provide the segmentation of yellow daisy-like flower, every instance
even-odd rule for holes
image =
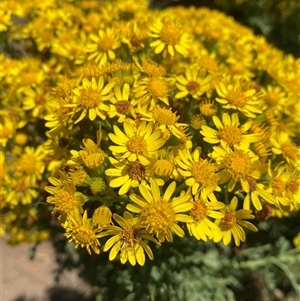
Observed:
[[[85,202],[85,198],[81,193],[77,193],[75,185],[72,182],[70,183],[67,176],[60,171],[60,179],[52,177],[48,178],[49,182],[54,186],[45,186],[45,190],[53,196],[47,197],[47,202],[54,205],[53,212],[54,213],[58,212],[60,214],[59,219],[61,216],[64,218],[69,214],[76,208],[81,208],[81,206]]]
[[[142,165],[139,161],[131,162],[125,159],[120,158],[116,159],[112,157],[109,157],[109,160],[114,167],[115,168],[110,168],[105,171],[105,174],[110,177],[116,177],[109,181],[109,186],[115,188],[120,187],[118,194],[121,195],[126,194],[132,186],[134,188],[139,186],[142,182],[144,185],[152,179],[160,186],[164,185],[164,180],[157,178],[155,178],[153,174],[154,174],[153,163],[149,165]]]
[[[252,203],[256,210],[261,211],[262,209],[262,204],[261,199],[265,200],[262,202],[267,202],[270,204],[274,204],[275,202],[274,196],[273,196],[267,191],[267,187],[266,187],[262,184],[257,182],[254,178],[250,177],[247,177],[246,180],[248,181],[249,185],[249,191],[246,195],[244,199],[243,208],[249,210],[250,210],[251,204]]]
[[[95,169],[101,167],[105,159],[105,155],[104,153],[99,146],[95,142],[90,139],[83,139],[83,143],[84,147],[82,147],[83,149],[79,151],[73,150],[71,150],[72,158],[66,163],[70,166],[75,166],[79,167],[83,165],[90,169]]]
[[[21,92],[23,92],[25,96],[22,101],[23,108],[27,111],[30,110],[33,117],[38,118],[39,118],[44,115],[46,107],[46,105],[48,102],[50,98],[50,96],[47,91],[43,90],[45,89],[41,87],[29,88],[31,87],[27,87]]]
[[[212,159],[216,160],[219,165],[219,169],[223,169],[218,173],[219,179],[219,184],[223,184],[230,180],[228,184],[228,191],[232,191],[238,181],[242,187],[245,192],[249,192],[250,187],[247,178],[252,177],[256,179],[260,177],[260,171],[259,169],[261,164],[258,162],[258,158],[253,152],[248,149],[247,145],[240,148],[236,148],[233,150],[227,145],[221,141],[220,146],[213,147],[214,151],[209,155]]]
[[[175,114],[171,109],[167,109],[159,106],[155,106],[149,113],[144,110],[138,110],[138,114],[139,113],[142,115],[141,120],[144,120],[149,122],[151,121],[156,123],[156,124],[155,128],[159,128],[162,132],[163,134],[167,131],[169,131],[175,136],[180,139],[181,138],[186,136],[185,131],[188,127],[189,125],[185,123],[179,123],[177,122],[180,117]]]
[[[191,153],[187,150],[179,150],[179,157],[175,158],[176,163],[179,167],[177,169],[179,173],[186,179],[185,181],[186,185],[190,186],[193,196],[201,189],[205,198],[209,193],[214,190],[220,191],[220,187],[218,187],[218,180],[217,169],[215,165],[208,162],[208,160],[200,158],[201,149],[197,148]]]
[[[114,32],[111,28],[107,28],[105,32],[104,30],[99,30],[98,35],[92,34],[88,37],[90,38],[92,42],[91,43],[87,45],[87,52],[91,53],[88,57],[88,60],[93,60],[100,65],[104,65],[107,61],[109,57],[110,60],[114,60],[116,57],[114,50],[118,49],[121,45],[121,42],[120,42],[118,37],[114,34]]]
[[[76,120],[75,124],[84,119],[84,117],[88,114],[89,119],[92,121],[98,116],[105,121],[106,117],[106,114],[109,110],[109,106],[103,102],[113,98],[113,93],[110,93],[115,83],[111,82],[104,86],[104,79],[101,75],[97,82],[96,78],[92,78],[91,81],[85,77],[82,81],[82,85],[74,89],[73,92],[76,97],[76,102],[73,104],[66,104],[65,107],[70,107],[75,108],[75,112],[73,113],[82,112]]]
[[[173,194],[176,188],[176,181],[172,182],[166,189],[164,194],[162,197],[159,188],[156,182],[152,180],[150,183],[151,189],[150,191],[145,185],[142,184],[138,187],[142,197],[134,194],[129,197],[136,204],[130,204],[125,207],[130,211],[139,214],[139,225],[147,230],[151,235],[155,235],[160,242],[164,242],[166,240],[172,243],[173,239],[172,232],[183,238],[184,232],[177,222],[190,223],[192,218],[185,214],[181,214],[181,212],[186,212],[193,208],[193,204],[188,201],[191,196],[187,195],[176,197],[171,200]]]
[[[32,200],[37,198],[38,194],[37,190],[28,182],[26,178],[24,179],[17,180],[15,179],[11,179],[9,186],[11,190],[10,191],[7,195],[6,198],[6,203],[8,203],[11,208],[12,208],[18,205],[28,205],[32,203]]]
[[[177,89],[178,87],[179,92],[176,93],[175,97],[176,99],[180,99],[190,95],[194,98],[197,99],[202,95],[211,89],[210,83],[211,79],[212,81],[213,75],[209,74],[207,74],[206,70],[193,67],[187,67],[186,69],[185,76],[181,75],[177,76],[176,79],[177,83],[176,84]]]
[[[216,91],[220,97],[215,100],[222,104],[223,108],[228,109],[233,109],[238,110],[245,114],[248,118],[256,118],[256,115],[262,113],[262,110],[258,107],[261,101],[257,94],[256,90],[254,88],[250,87],[248,82],[244,82],[240,80],[237,80],[231,83],[226,83],[221,81],[217,84]]]
[[[105,206],[99,206],[94,212],[92,218],[92,222],[99,227],[103,228],[106,227],[110,226],[112,223],[112,214],[109,208]]]
[[[155,53],[157,54],[162,52],[166,47],[168,52],[171,56],[175,56],[175,51],[183,55],[183,56],[187,56],[188,52],[189,44],[189,37],[187,33],[183,32],[180,26],[174,22],[172,22],[165,20],[158,20],[150,27],[151,31],[151,36],[156,39],[155,41],[150,44],[150,48],[155,48]]]
[[[136,105],[137,101],[132,101],[130,98],[130,85],[126,82],[123,86],[122,91],[120,86],[115,87],[115,92],[114,96],[116,96],[109,101],[113,104],[109,108],[108,114],[110,118],[117,117],[118,117],[118,123],[123,123],[126,118],[131,115],[133,118],[135,115],[133,107],[135,105]]]
[[[127,158],[131,162],[139,161],[142,165],[150,165],[150,158],[154,155],[158,149],[162,147],[166,140],[162,138],[162,132],[158,129],[153,131],[153,124],[142,121],[139,125],[134,127],[128,122],[123,122],[125,134],[116,126],[114,126],[114,130],[115,134],[108,134],[109,138],[115,143],[119,145],[115,146],[110,146],[109,148],[113,153],[122,154],[122,158]]]
[[[291,140],[287,133],[283,132],[279,132],[275,134],[270,138],[270,141],[273,147],[272,148],[273,153],[277,155],[282,155],[285,160],[299,170],[300,170],[300,148],[294,143]]]
[[[45,159],[46,155],[44,150],[42,146],[40,146],[35,149],[32,147],[25,147],[24,152],[14,163],[14,168],[15,172],[14,176],[17,178],[26,177],[27,180],[33,185],[35,185],[38,180],[41,180],[43,172],[44,172],[45,168],[45,163],[42,161]]]
[[[232,146],[239,145],[244,142],[249,144],[260,140],[260,134],[245,134],[249,129],[252,124],[251,120],[240,126],[239,118],[237,113],[232,114],[231,116],[227,113],[222,114],[222,123],[216,115],[212,117],[215,126],[216,126],[217,130],[211,128],[205,125],[202,126],[202,130],[199,132],[204,136],[203,140],[211,144],[221,143],[219,141],[224,141],[227,145]]]
[[[79,211],[76,207],[68,216],[66,220],[62,225],[66,230],[65,235],[69,241],[69,242],[74,241],[76,245],[75,246],[76,249],[79,246],[83,248],[85,247],[91,256],[91,249],[97,254],[101,253],[99,248],[100,244],[99,239],[101,235],[102,228],[97,227],[91,220],[87,218],[87,213],[86,209],[82,217]]]
[[[263,99],[266,104],[267,107],[271,108],[275,108],[282,112],[286,106],[287,102],[286,94],[280,86],[276,86],[268,85],[266,89],[264,88],[262,88],[263,95],[264,93]]]
[[[161,77],[148,77],[150,78],[145,78],[137,82],[137,86],[134,89],[135,94],[135,98],[140,98],[140,104],[145,106],[146,104],[147,106],[150,102],[150,108],[154,106],[157,102],[159,99],[167,105],[169,105],[168,95],[169,89],[168,85],[165,78]]]
[[[251,214],[252,210],[241,209],[236,211],[238,201],[237,197],[233,197],[228,208],[220,209],[224,212],[224,217],[215,221],[215,222],[219,229],[213,231],[214,239],[213,237],[214,242],[218,242],[222,240],[225,245],[228,245],[231,241],[233,235],[236,246],[239,246],[241,241],[243,242],[246,240],[246,236],[242,226],[251,230],[257,232],[258,230],[254,225],[244,219],[255,219],[254,215]]]
[[[191,236],[193,236],[198,240],[202,240],[207,241],[207,238],[212,239],[213,235],[212,229],[216,230],[218,228],[215,223],[212,222],[210,218],[219,219],[224,217],[224,213],[219,211],[225,207],[224,203],[216,201],[212,201],[212,202],[207,199],[201,197],[198,193],[192,201],[193,207],[188,214],[193,218],[193,222],[187,223],[187,227]]]
[[[137,263],[142,266],[145,264],[145,251],[149,258],[153,261],[153,254],[151,248],[142,240],[144,239],[148,240],[160,245],[160,243],[150,235],[148,231],[144,229],[141,229],[137,218],[133,218],[133,217],[129,212],[125,211],[122,218],[120,215],[114,214],[113,216],[114,220],[122,227],[115,226],[111,226],[107,227],[105,232],[103,232],[101,236],[114,235],[105,243],[103,251],[105,252],[110,249],[109,260],[113,260],[117,255],[120,251],[120,260],[122,264],[125,264],[128,260],[133,267]]]

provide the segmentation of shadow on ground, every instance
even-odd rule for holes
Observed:
[[[74,289],[70,289],[66,287],[60,286],[56,286],[48,289],[45,293],[45,298],[42,299],[44,300],[39,300],[35,298],[30,298],[22,296],[18,297],[11,301],[70,301],[68,300],[77,301],[94,301],[94,297],[86,297],[83,293],[79,291]]]

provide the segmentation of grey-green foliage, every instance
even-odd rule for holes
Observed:
[[[154,255],[154,261],[147,260],[144,267],[136,266],[132,267],[129,263],[124,265],[119,262],[118,258],[112,262],[108,261],[108,253],[101,252],[100,256],[96,255],[89,256],[84,249],[76,250],[66,243],[61,251],[68,261],[64,263],[65,267],[81,267],[81,276],[92,285],[99,287],[99,293],[95,297],[95,301],[216,301],[264,301],[295,300],[299,292],[300,270],[300,248],[293,248],[290,242],[282,233],[288,233],[290,228],[273,221],[271,231],[269,226],[264,230],[264,222],[260,228],[261,237],[248,234],[247,241],[238,248],[232,245],[226,246],[209,241],[207,242],[197,241],[191,237],[175,238],[173,243],[165,243],[161,248],[151,245]],[[277,297],[278,291],[284,296],[284,300]]]

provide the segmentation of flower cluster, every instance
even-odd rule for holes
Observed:
[[[12,0],[3,0],[4,17],[0,29],[9,33],[9,39],[24,50],[22,60],[1,55],[3,66],[1,74],[3,106],[0,112],[1,176],[1,209],[3,220],[1,232],[10,234],[17,242],[25,240],[23,226],[46,218],[40,207],[46,202],[50,211],[56,216],[64,229],[66,238],[91,253],[109,252],[110,261],[119,256],[121,263],[144,265],[146,258],[153,259],[151,244],[162,245],[165,241],[172,242],[174,235],[181,237],[187,234],[198,240],[240,244],[246,240],[245,228],[257,232],[257,220],[286,216],[300,209],[300,150],[297,142],[300,136],[300,61],[276,49],[260,36],[217,11],[180,7],[159,11],[147,9],[147,1],[113,1],[37,0],[24,3]],[[47,237],[44,230],[38,229],[39,240]],[[14,14],[23,21],[15,24],[10,20]]]

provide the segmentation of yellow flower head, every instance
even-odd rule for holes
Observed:
[[[142,184],[138,187],[142,197],[135,194],[130,195],[130,199],[136,204],[130,204],[126,207],[128,210],[139,214],[139,224],[147,230],[150,234],[155,235],[160,242],[169,241],[173,241],[172,231],[179,236],[184,237],[184,230],[178,225],[178,222],[190,222],[191,218],[180,212],[186,212],[191,209],[193,205],[187,202],[191,197],[188,195],[176,197],[171,200],[176,188],[176,182],[172,182],[166,189],[162,197],[159,188],[159,187],[155,181],[151,181],[150,185],[152,190],[150,190],[144,185]]]
[[[138,126],[134,127],[128,122],[124,122],[124,133],[116,126],[114,126],[114,130],[115,134],[110,133],[109,138],[115,143],[119,146],[110,146],[109,149],[113,152],[118,154],[122,154],[122,158],[127,158],[131,162],[139,161],[143,165],[150,165],[150,158],[154,155],[158,149],[162,147],[165,141],[161,136],[162,135],[160,130],[153,130],[153,124],[142,121]]]
[[[99,228],[87,218],[87,211],[85,210],[82,217],[80,213],[76,207],[68,216],[65,222],[62,224],[66,231],[65,235],[69,241],[69,242],[74,241],[76,245],[75,244],[76,249],[79,246],[83,248],[85,247],[91,256],[91,249],[97,254],[101,253],[99,248],[100,244],[98,239],[101,235],[102,228]]]
[[[249,184],[246,178],[250,176],[257,179],[260,175],[260,165],[258,162],[258,157],[245,146],[238,148],[237,146],[233,151],[229,146],[222,142],[220,145],[221,146],[213,147],[214,151],[209,155],[212,159],[216,160],[219,165],[219,169],[223,169],[218,173],[219,179],[219,184],[223,184],[230,180],[228,184],[228,191],[232,191],[237,183],[239,181],[244,191],[249,192]]]
[[[238,201],[237,197],[233,197],[228,208],[223,208],[224,217],[216,220],[215,222],[219,229],[213,231],[214,239],[213,237],[214,242],[218,242],[222,240],[225,245],[228,245],[231,241],[233,235],[236,246],[239,246],[241,241],[243,242],[246,240],[246,236],[242,226],[251,230],[257,232],[258,230],[254,225],[244,219],[254,219],[254,215],[251,214],[251,210],[241,209],[236,211]]]
[[[75,124],[84,119],[87,114],[91,121],[95,120],[98,115],[102,120],[106,119],[106,112],[109,111],[109,106],[106,104],[104,102],[113,98],[113,93],[112,95],[111,90],[115,83],[111,82],[104,86],[104,78],[101,76],[97,81],[96,78],[92,78],[91,81],[85,78],[82,81],[82,85],[74,89],[73,92],[76,97],[76,102],[73,104],[68,104],[64,106],[69,107],[75,107],[75,114],[80,112],[81,113],[76,119]]]
[[[257,134],[246,134],[250,127],[251,127],[252,123],[251,121],[246,122],[244,125],[240,125],[239,119],[237,113],[232,114],[231,116],[227,113],[222,114],[222,123],[216,115],[212,117],[214,124],[217,129],[213,129],[205,125],[202,126],[202,130],[199,132],[204,136],[203,140],[211,144],[221,143],[219,141],[224,141],[228,146],[232,146],[239,145],[244,142],[249,144],[260,140],[260,136]]]
[[[150,47],[155,48],[154,52],[157,54],[162,52],[166,47],[168,52],[171,56],[175,56],[175,51],[186,57],[188,53],[187,50],[189,47],[189,35],[182,30],[180,25],[174,22],[166,20],[157,20],[150,29],[152,32],[151,36],[156,39],[155,41],[150,44]]]
[[[191,201],[193,205],[192,209],[188,212],[193,219],[192,222],[187,223],[187,227],[191,236],[193,236],[198,240],[202,240],[207,241],[207,238],[211,239],[213,238],[213,234],[212,230],[216,230],[217,226],[212,222],[211,218],[219,219],[224,217],[224,213],[219,211],[225,207],[224,203],[216,201],[210,201],[207,199],[201,197],[198,193]]]
[[[175,160],[178,166],[178,172],[186,179],[185,181],[186,185],[190,186],[192,190],[192,194],[195,195],[199,190],[203,190],[205,197],[211,193],[214,190],[220,191],[220,187],[218,187],[218,179],[217,170],[216,166],[205,159],[200,158],[201,150],[197,148],[191,153],[187,150],[179,150],[179,157],[175,158]]]
[[[138,223],[138,219],[133,217],[129,212],[125,211],[122,218],[120,215],[114,214],[113,216],[114,220],[122,227],[115,226],[111,226],[107,227],[105,232],[102,233],[102,236],[113,235],[104,245],[104,253],[110,249],[109,260],[113,260],[117,255],[120,251],[120,260],[122,264],[125,264],[128,260],[133,267],[137,263],[142,266],[145,264],[145,251],[149,258],[153,261],[153,255],[152,251],[148,245],[142,239],[150,240],[159,245],[161,244],[151,236],[147,230],[141,229]]]
[[[176,99],[180,99],[185,97],[189,95],[196,99],[198,98],[211,89],[210,85],[210,81],[211,81],[213,77],[211,74],[207,74],[205,70],[204,69],[200,69],[193,67],[187,67],[186,69],[185,76],[181,75],[177,76],[176,79],[177,80],[176,87],[178,88],[179,92],[176,93],[175,97]]]

